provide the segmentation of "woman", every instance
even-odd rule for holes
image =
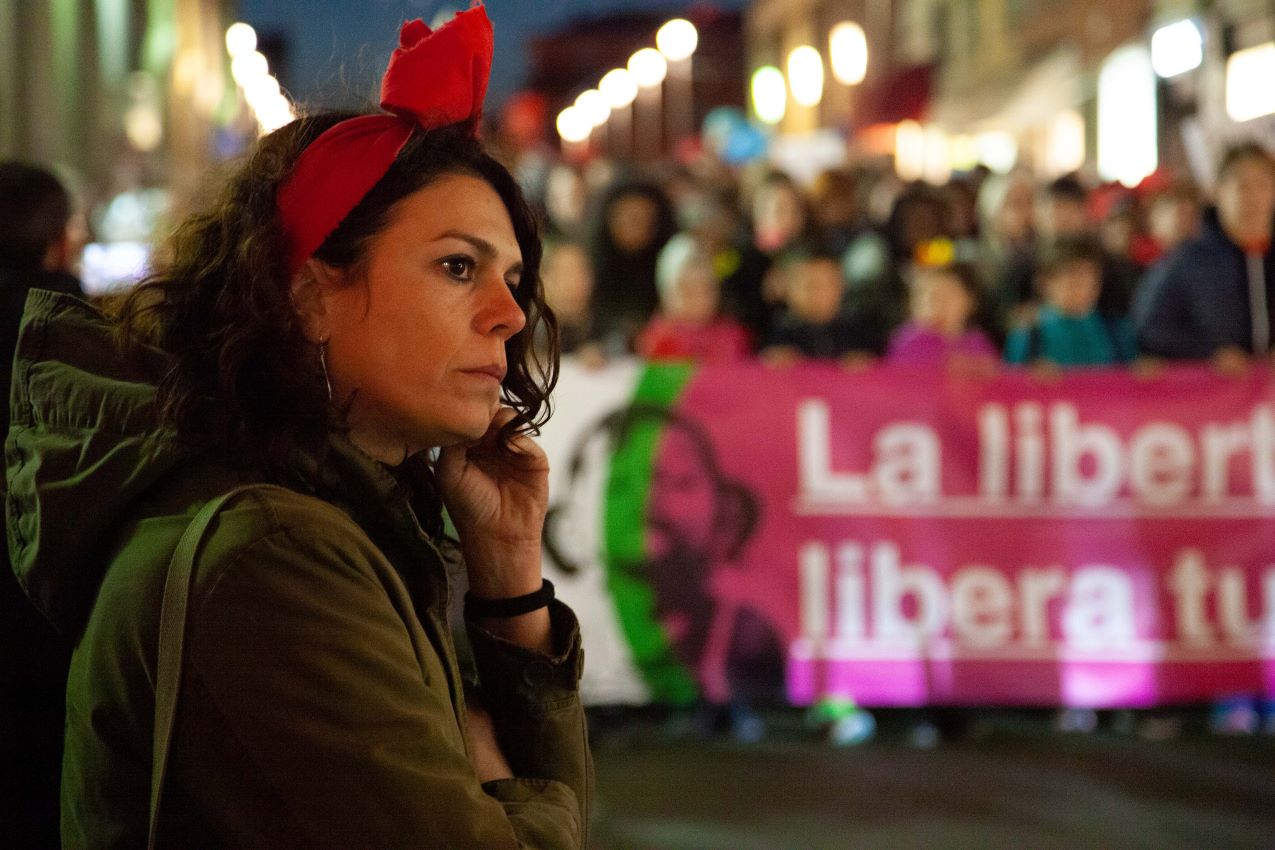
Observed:
[[[155,801],[161,800],[150,843],[175,847],[576,848],[585,846],[592,773],[577,686],[581,661],[575,618],[540,577],[540,535],[547,498],[545,457],[525,433],[546,417],[557,343],[538,279],[539,247],[534,222],[512,178],[473,139],[491,57],[491,26],[478,6],[432,34],[420,21],[406,25],[382,87],[384,115],[303,118],[264,138],[212,211],[187,221],[170,246],[168,263],[109,318],[73,299],[47,294],[31,300],[19,349],[18,405],[10,440],[9,528],[16,567],[36,604],[77,639],[68,686],[62,829],[66,847],[142,847]],[[173,659],[169,566],[195,512],[229,491],[198,546],[177,656],[181,677],[165,768],[166,658]],[[469,582],[465,613],[480,689],[467,698],[445,618],[449,596],[442,505],[453,521]],[[551,326],[551,365],[539,368],[529,351],[534,326]]]

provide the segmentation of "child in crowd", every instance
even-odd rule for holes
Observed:
[[[563,354],[574,353],[586,342],[590,329],[590,312],[593,287],[593,273],[587,252],[578,244],[571,242],[560,242],[555,244],[547,244],[541,268],[546,301],[553,311],[558,321],[561,350]]]
[[[837,256],[815,253],[794,260],[788,270],[786,289],[787,310],[774,324],[761,357],[771,365],[787,365],[801,358],[841,359],[849,365],[861,364],[882,352],[886,331],[860,314],[844,309],[845,284]]]
[[[1136,346],[1132,327],[1127,318],[1108,315],[1097,310],[1102,282],[1103,250],[1089,238],[1061,238],[1042,253],[1037,275],[1037,286],[1042,302],[1032,323],[1014,330],[1007,341],[1005,357],[1010,364],[1048,363],[1058,367],[1084,367],[1131,363],[1136,358]]]
[[[974,268],[963,263],[940,266],[918,266],[911,275],[909,304],[911,319],[892,334],[885,359],[891,365],[940,366],[962,361],[994,362],[999,356],[988,338],[981,330],[970,326],[977,309],[980,289]]]
[[[663,248],[657,261],[656,278],[661,308],[639,335],[636,344],[637,354],[652,360],[689,359],[707,363],[722,363],[742,359],[752,352],[748,333],[741,324],[720,314],[720,283],[715,274],[712,256],[701,249],[689,234],[678,234]]]

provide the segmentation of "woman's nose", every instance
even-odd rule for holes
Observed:
[[[494,276],[483,287],[484,292],[482,305],[476,318],[479,332],[485,334],[497,334],[506,340],[521,331],[526,326],[526,315],[515,298],[513,290],[507,285],[503,277]]]

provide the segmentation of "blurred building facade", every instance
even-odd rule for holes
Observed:
[[[982,162],[1000,171],[1022,163],[1046,177],[1078,170],[1100,179],[1134,183],[1157,169],[1188,171],[1206,182],[1219,150],[1231,139],[1250,136],[1275,144],[1275,98],[1260,78],[1275,79],[1275,11],[1266,0],[757,0],[746,14],[746,76],[771,68],[784,75],[787,101],[764,117],[754,101],[754,117],[772,125],[776,139],[808,136],[830,128],[846,136],[848,157],[887,154],[894,157],[901,176],[943,182],[950,173]],[[862,81],[848,85],[835,79],[834,31],[850,21],[867,36],[867,71]],[[801,100],[792,64],[795,50],[817,49],[823,62],[821,92]]]
[[[191,196],[213,160],[215,131],[233,120],[239,109],[234,83],[230,78],[223,39],[233,3],[229,0],[8,0],[0,5],[0,156],[54,165],[76,184],[90,205],[139,186],[164,186],[178,205]]]

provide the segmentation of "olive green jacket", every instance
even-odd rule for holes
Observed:
[[[298,454],[295,486],[261,485],[234,499],[217,517],[197,557],[188,613],[180,697],[161,814],[160,845],[179,848],[584,848],[593,774],[578,690],[582,659],[576,618],[561,602],[551,608],[556,658],[522,649],[468,623],[479,687],[516,778],[480,784],[467,757],[463,687],[446,615],[450,594],[443,556],[417,522],[411,490],[344,439],[334,438],[322,462]],[[6,517],[12,561],[26,592],[51,621],[77,639],[67,689],[66,753],[63,766],[62,831],[66,848],[134,848],[146,846],[159,608],[167,567],[178,539],[203,503],[244,482],[214,451],[180,447],[156,422],[154,381],[166,364],[161,351],[120,358],[106,318],[76,298],[36,291],[29,301],[15,361],[11,430],[8,437]]]

